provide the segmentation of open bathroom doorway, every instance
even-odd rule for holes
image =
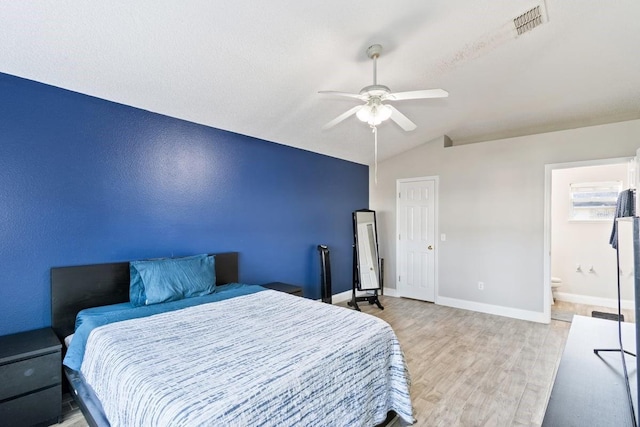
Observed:
[[[604,160],[550,165],[550,182],[548,199],[550,206],[548,231],[550,244],[548,276],[550,317],[555,320],[570,321],[575,314],[586,316],[600,315],[605,317],[609,314],[617,315],[617,271],[616,252],[609,242],[614,221],[615,203],[618,193],[635,185],[635,158],[619,158]],[[622,312],[625,321],[634,323],[632,277],[626,278],[623,271],[621,278]]]

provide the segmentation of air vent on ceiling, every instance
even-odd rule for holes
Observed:
[[[515,18],[513,21],[518,34],[519,35],[531,30],[536,27],[542,24],[543,22],[541,7],[537,6],[532,9]]]

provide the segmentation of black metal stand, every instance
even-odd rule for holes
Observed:
[[[355,246],[354,244],[353,251],[353,276],[352,299],[348,303],[349,306],[352,307],[358,311],[362,311],[358,305],[358,302],[362,302],[367,301],[371,305],[376,304],[379,309],[384,310],[384,308],[380,302],[378,296],[378,290],[373,290],[374,294],[367,296],[356,296],[356,291],[359,286],[357,268],[357,255]]]
[[[375,290],[373,295],[369,296],[365,296],[357,297],[355,291],[355,286],[354,288],[352,298],[348,303],[349,306],[352,307],[358,311],[361,311],[357,303],[367,301],[371,305],[376,304],[379,309],[384,310],[384,308],[379,301],[378,296],[377,290]]]
[[[618,336],[619,348],[609,349],[593,349],[594,353],[600,357],[599,352],[620,352],[625,380],[627,394],[630,406],[632,409],[632,414],[633,426],[637,427],[637,423],[634,410],[633,409],[633,402],[629,382],[628,372],[625,358],[625,354],[635,357],[637,355],[624,349],[622,337],[621,318],[622,320],[621,305],[621,299],[620,268],[619,248],[616,246],[616,257],[618,269],[617,286],[618,310]]]
[[[318,245],[317,249],[318,249],[320,255],[321,271],[321,294],[322,302],[332,304],[332,292],[331,275],[330,256],[328,246],[324,245]]]

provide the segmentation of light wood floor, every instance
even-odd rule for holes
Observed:
[[[62,427],[88,427],[88,423],[87,423],[78,406],[71,396],[70,394],[64,394],[62,400],[62,422],[58,424],[54,424],[53,426]]]
[[[400,340],[408,365],[412,380],[411,394],[418,426],[540,426],[542,422],[556,372],[570,326],[568,322],[554,321],[547,325],[445,307],[414,300],[381,296],[385,311],[365,303],[360,305],[364,312],[380,317],[390,323]],[[86,425],[81,415],[76,410],[59,426],[78,427]]]
[[[541,426],[545,410],[570,326],[569,322],[553,321],[547,325],[445,307],[419,301],[390,297],[382,297],[384,311],[365,303],[360,305],[363,311],[380,317],[391,324],[402,345],[412,379],[411,394],[418,426]]]

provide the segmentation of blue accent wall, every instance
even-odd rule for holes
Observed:
[[[50,267],[99,263],[164,256],[178,256],[207,252],[240,251],[240,280],[245,283],[286,282],[302,285],[306,297],[320,299],[319,244],[327,244],[331,251],[334,294],[351,289],[352,239],[351,211],[368,207],[368,167],[134,108],[0,73],[0,335],[32,329],[50,325]]]

